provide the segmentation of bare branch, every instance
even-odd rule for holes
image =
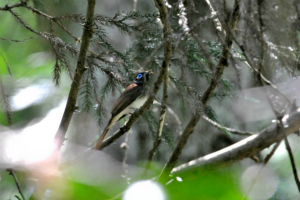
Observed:
[[[4,11],[8,11],[12,13],[23,26],[30,31],[36,34],[40,35],[38,32],[31,28],[27,24],[24,20],[19,17],[18,16],[12,9],[18,7],[22,7],[27,9],[38,15],[56,23],[59,27],[69,35],[77,42],[79,42],[80,39],[75,36],[65,27],[63,25],[59,20],[59,19],[54,17],[28,5],[27,4],[26,2],[22,1],[18,3],[10,6],[6,5],[5,7],[0,8],[0,10]]]
[[[297,167],[296,166],[294,157],[289,143],[287,138],[287,134],[286,134],[285,130],[283,130],[283,132],[284,140],[287,151],[289,155],[290,161],[292,166],[294,178],[297,186],[298,188],[299,194],[300,192],[300,183],[297,171]],[[284,129],[284,125],[283,124],[282,120],[280,120],[280,124],[283,129]]]
[[[168,95],[168,88],[169,78],[169,74],[168,70],[167,70],[164,81],[163,98],[162,104],[161,105],[161,109],[159,123],[157,132],[155,140],[153,144],[153,146],[152,150],[150,150],[148,157],[148,161],[146,165],[144,174],[145,178],[147,176],[147,172],[150,167],[156,152],[158,149],[162,139],[162,133],[165,119],[167,108],[166,103],[167,105]]]
[[[63,143],[65,135],[72,117],[75,107],[77,96],[80,86],[80,81],[82,77],[85,70],[85,63],[87,55],[89,45],[91,38],[93,34],[93,30],[92,27],[94,19],[94,13],[96,1],[94,0],[88,0],[88,4],[86,16],[86,24],[85,22],[82,38],[82,43],[78,57],[77,64],[74,77],[69,94],[65,110],[58,130],[55,136],[56,141],[57,140],[58,144],[58,148],[60,148]]]
[[[192,37],[194,38],[202,52],[203,52],[203,54],[208,61],[209,63],[209,68],[212,72],[213,70],[213,68],[215,65],[211,57],[205,48],[202,44],[200,40],[198,38],[196,34],[192,32]]]
[[[0,11],[8,11],[12,9],[13,8],[22,7],[26,5],[26,2],[22,1],[21,1],[17,3],[12,5],[5,5],[4,7],[0,7]]]
[[[9,39],[5,38],[0,38],[0,40],[14,42],[18,43],[25,42],[28,40],[32,39],[34,37],[28,37],[30,38],[26,38],[22,40]]]
[[[234,134],[247,136],[251,135],[256,134],[255,132],[243,131],[238,130],[231,128],[225,127],[218,123],[212,120],[205,115],[203,115],[202,118],[209,123],[215,127],[221,130],[225,129],[230,132]]]
[[[55,18],[41,11],[26,4],[21,7],[27,8],[27,9],[32,11],[34,13],[38,15],[46,18],[47,19],[52,20]]]
[[[269,154],[265,157],[264,162],[264,164],[267,164],[268,162],[274,154],[276,151],[281,142],[280,140],[279,142],[277,142]]]
[[[194,28],[195,30],[198,26],[206,21],[211,20],[213,20],[217,18],[214,14],[213,16],[207,17],[207,16],[202,18],[202,17],[198,19],[199,20],[195,23],[197,24],[193,24],[188,31],[184,32],[178,36],[178,40],[176,42],[174,50],[176,50],[179,44],[181,39],[182,39],[182,37],[184,38],[194,31]]]
[[[257,153],[273,144],[281,141],[284,137],[283,132],[285,131],[286,135],[292,134],[300,128],[300,109],[296,109],[298,110],[286,116],[288,126],[284,127],[278,127],[277,124],[273,124],[264,130],[257,134],[250,136],[245,139],[238,142],[230,146],[218,151],[191,161],[185,164],[181,165],[177,167],[172,170],[172,174],[177,174],[187,170],[210,166],[210,167],[219,166],[224,166],[256,154]]]

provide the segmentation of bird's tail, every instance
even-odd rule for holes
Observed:
[[[108,123],[108,124],[101,135],[96,144],[94,147],[94,149],[99,150],[103,141],[105,138],[111,127],[111,122]]]

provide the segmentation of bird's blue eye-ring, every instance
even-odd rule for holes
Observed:
[[[142,74],[138,74],[137,77],[138,79],[142,77],[143,75]]]

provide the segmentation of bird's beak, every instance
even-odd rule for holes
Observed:
[[[147,74],[153,74],[155,73],[151,70],[147,71]]]

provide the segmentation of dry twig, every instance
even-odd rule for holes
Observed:
[[[6,170],[10,173],[9,174],[13,176],[14,180],[14,181],[16,184],[18,190],[23,200],[25,200],[25,197],[21,189],[21,187],[16,175],[14,170],[12,169],[8,169]]]

